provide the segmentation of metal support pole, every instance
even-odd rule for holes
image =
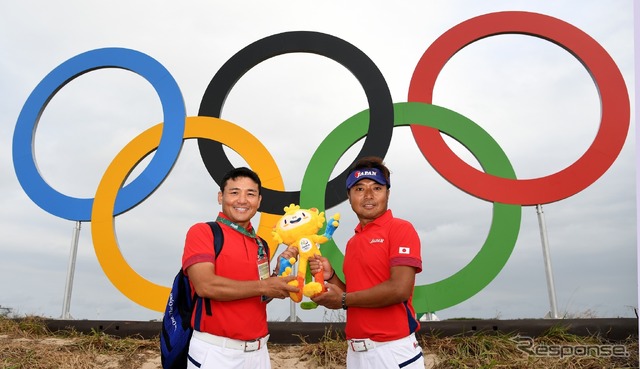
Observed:
[[[81,221],[76,221],[73,233],[68,265],[67,276],[64,295],[62,313],[61,319],[71,319],[70,312],[70,303],[72,291],[74,274],[77,254],[78,243],[79,235],[81,228]]]
[[[292,300],[290,300],[290,316],[285,320],[291,322],[297,322],[301,320],[297,317],[296,308],[296,303]]]
[[[546,276],[550,306],[550,318],[558,319],[558,315],[556,297],[554,281],[547,234],[546,227],[542,206],[539,203],[536,208],[540,230],[542,245],[543,257],[545,265]]]
[[[301,322],[301,319],[297,317],[296,307],[296,303],[292,300],[290,300],[290,316],[284,321],[289,322]],[[292,270],[291,275],[297,275],[297,263],[292,266]]]

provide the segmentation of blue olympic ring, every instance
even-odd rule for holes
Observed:
[[[65,85],[80,75],[97,69],[108,68],[119,68],[131,71],[143,77],[153,86],[159,97],[163,108],[164,124],[158,149],[144,170],[130,183],[121,190],[116,199],[114,216],[128,211],[153,193],[168,175],[177,159],[182,147],[186,115],[186,110],[182,94],[176,81],[166,68],[150,56],[134,50],[122,48],[104,48],[85,52],[66,61],[49,73],[36,87],[26,101],[18,118],[13,138],[13,158],[14,166],[19,182],[31,200],[47,212],[62,218],[78,221],[90,221],[93,198],[76,198],[65,195],[52,188],[42,177],[37,167],[33,150],[33,139],[40,116],[53,96]]]

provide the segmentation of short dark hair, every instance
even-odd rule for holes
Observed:
[[[220,191],[223,192],[229,179],[235,180],[240,177],[245,177],[249,178],[255,182],[258,186],[258,194],[261,195],[261,181],[257,173],[248,168],[244,167],[240,167],[233,169],[226,173],[222,179],[220,186]]]
[[[350,174],[357,170],[373,168],[381,171],[383,175],[387,182],[387,188],[391,187],[390,186],[390,175],[391,173],[384,163],[382,158],[375,156],[367,156],[359,159],[351,166],[348,172]],[[347,188],[347,193],[349,190]]]

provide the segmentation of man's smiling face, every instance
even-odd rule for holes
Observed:
[[[248,177],[236,177],[238,178],[228,180],[223,191],[218,193],[218,201],[222,206],[222,212],[233,222],[246,228],[252,218],[256,213],[261,201],[258,184]]]

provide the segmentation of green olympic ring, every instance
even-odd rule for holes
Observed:
[[[498,274],[505,265],[515,246],[520,227],[522,209],[521,205],[511,205],[494,202],[492,223],[487,237],[481,249],[467,265],[453,275],[434,283],[416,286],[414,291],[413,304],[416,312],[434,312],[453,306],[473,296],[487,286]],[[410,102],[394,104],[395,127],[400,126],[417,125],[435,128],[455,139],[467,148],[476,158],[486,173],[506,178],[515,179],[516,175],[505,153],[491,136],[473,121],[455,112],[442,107],[423,103]],[[344,152],[366,135],[369,119],[369,110],[367,109],[349,118],[332,131],[319,146],[313,155],[305,173],[301,187],[301,207],[317,206],[325,203],[325,191],[331,172]],[[339,276],[344,278],[342,267],[344,256],[332,240],[322,245],[322,254],[328,258]]]

